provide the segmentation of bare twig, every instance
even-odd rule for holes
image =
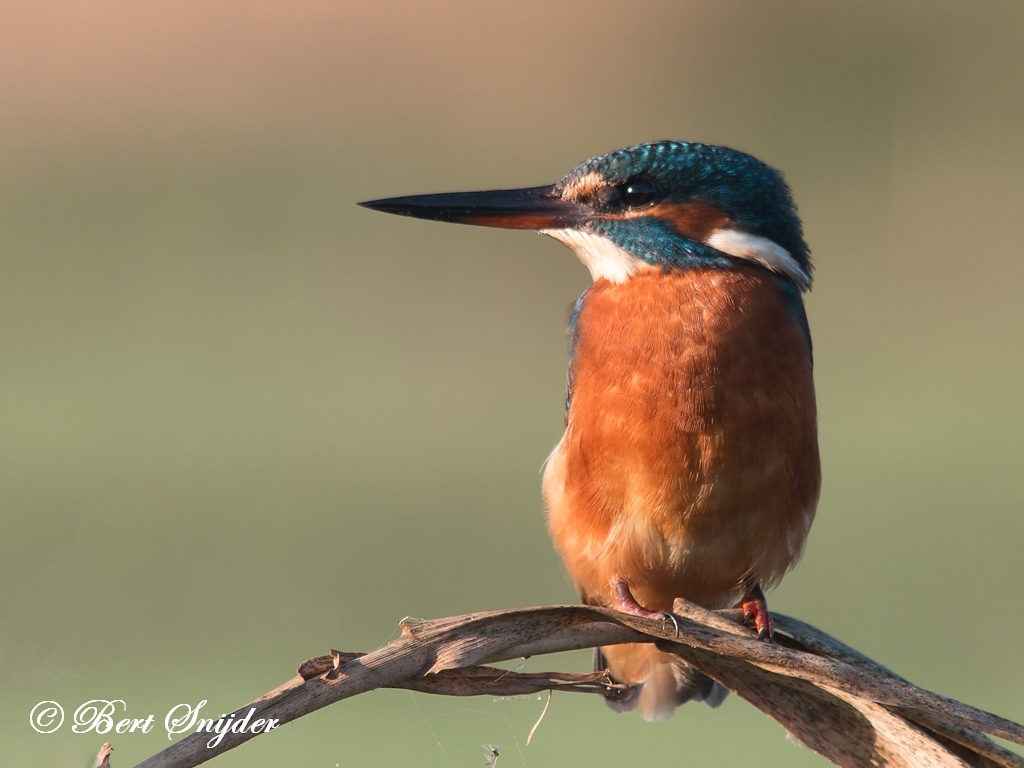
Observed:
[[[379,688],[393,687],[443,695],[517,695],[547,690],[620,694],[624,691],[602,672],[586,675],[555,673],[524,674],[485,665],[515,658],[621,643],[649,642],[678,655],[779,722],[804,744],[840,766],[935,766],[1024,768],[1024,759],[998,746],[984,734],[993,734],[1024,746],[1024,726],[916,687],[824,633],[800,621],[776,614],[777,643],[758,643],[751,631],[740,625],[735,611],[711,612],[685,601],[677,601],[678,633],[659,622],[599,608],[575,606],[518,609],[431,620],[403,619],[401,637],[369,655],[336,652],[304,662],[295,678],[235,712],[237,719],[255,707],[254,717],[286,723],[342,699]],[[193,733],[140,764],[137,768],[192,768],[253,738],[257,734],[228,732],[211,748],[209,733]]]

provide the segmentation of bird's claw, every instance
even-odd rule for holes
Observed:
[[[759,586],[754,586],[745,596],[739,605],[743,610],[743,624],[757,631],[759,641],[772,643],[774,638],[774,622],[767,608],[767,603],[763,593]]]
[[[680,630],[678,621],[675,615],[669,612],[659,612],[654,618],[660,618],[664,626],[671,622],[674,629],[674,634],[677,638],[680,634]]]
[[[617,579],[612,582],[614,593],[614,606],[617,610],[637,616],[659,620],[666,626],[670,621],[674,628],[675,636],[679,637],[680,631],[678,620],[674,614],[664,611],[652,611],[640,605],[633,596],[625,581]]]

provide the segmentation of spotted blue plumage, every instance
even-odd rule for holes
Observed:
[[[664,193],[663,201],[696,202],[719,209],[729,217],[737,229],[768,239],[785,248],[807,275],[811,275],[810,257],[790,190],[779,172],[748,154],[724,147],[690,142],[661,141],[632,146],[590,159],[580,164],[556,185],[556,189],[564,190],[593,174],[614,185],[645,177],[654,180]],[[662,265],[726,267],[735,261],[703,243],[682,238],[666,223],[652,218],[640,217],[628,220],[594,221],[591,228],[649,263]]]
[[[736,263],[736,259],[719,252],[705,243],[680,236],[669,222],[653,218],[639,217],[627,220],[605,220],[590,222],[589,229],[603,235],[616,244],[647,262],[658,266],[703,267],[728,268]]]

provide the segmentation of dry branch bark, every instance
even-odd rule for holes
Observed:
[[[681,600],[674,607],[680,629],[606,609],[581,606],[559,606],[490,612],[433,620],[403,619],[401,637],[369,654],[337,652],[303,662],[296,677],[234,713],[238,718],[255,706],[254,718],[274,718],[283,724],[342,699],[382,687],[401,688],[442,695],[517,695],[547,690],[605,693],[621,690],[605,674],[519,673],[486,666],[497,661],[619,643],[652,642],[663,650],[675,653],[778,721],[801,742],[839,766],[1024,768],[1024,758],[997,745],[985,734],[992,734],[1024,746],[1024,726],[916,687],[832,637],[802,622],[776,613],[777,643],[764,644],[738,622],[737,611],[712,612]],[[227,733],[216,747],[209,748],[210,733],[194,733],[141,763],[136,768],[192,768],[255,737],[252,733]]]

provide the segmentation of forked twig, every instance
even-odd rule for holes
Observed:
[[[235,712],[237,718],[255,708],[254,717],[286,723],[342,699],[379,688],[401,688],[442,695],[522,695],[546,690],[619,694],[623,690],[605,674],[521,673],[486,666],[510,659],[613,644],[647,642],[678,655],[779,722],[801,742],[839,766],[1024,768],[1024,758],[997,745],[985,734],[992,734],[1024,746],[1024,726],[915,686],[828,635],[796,619],[776,614],[777,643],[759,643],[752,632],[738,623],[737,611],[712,612],[681,600],[673,607],[678,619],[678,633],[659,622],[596,607],[559,606],[490,612],[432,620],[401,620],[402,636],[368,655],[337,652],[303,662],[296,677]],[[209,733],[194,733],[139,764],[136,768],[191,768],[238,746],[258,734],[229,732],[211,749]]]

